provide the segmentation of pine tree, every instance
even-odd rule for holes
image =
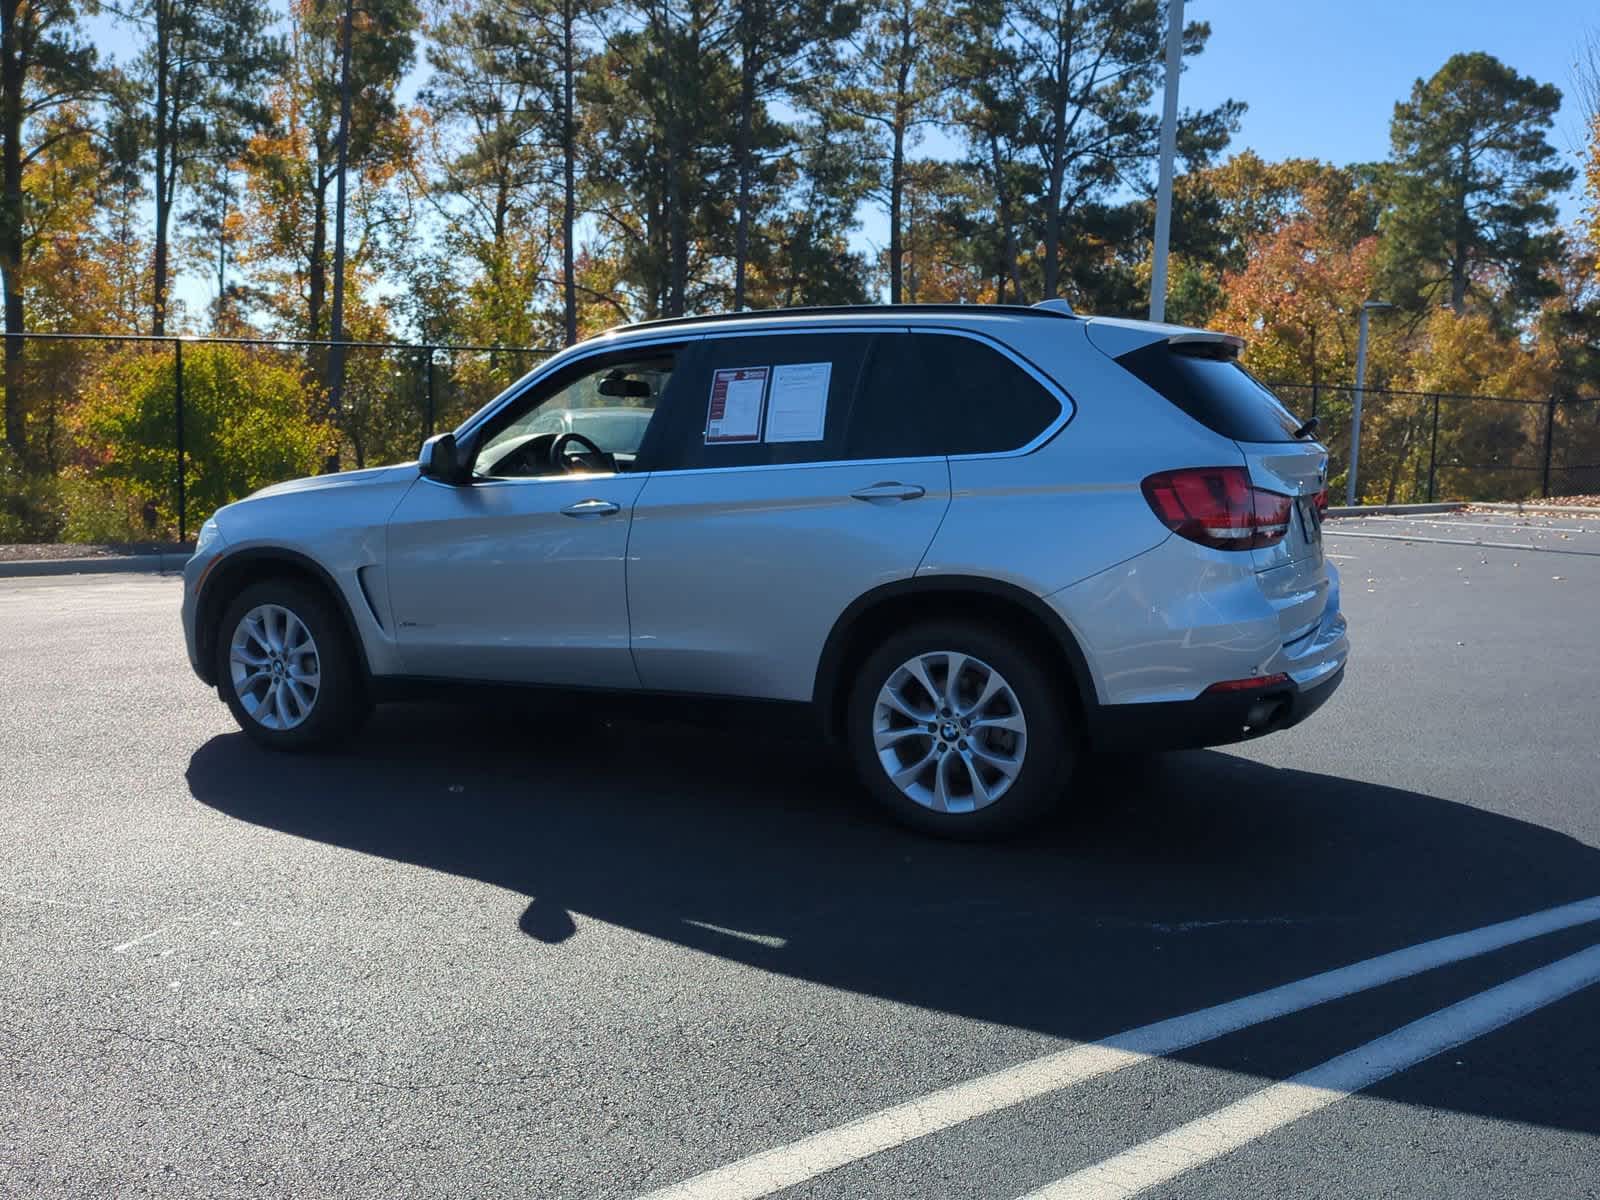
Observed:
[[[1035,201],[1043,244],[1042,291],[1046,298],[1059,294],[1063,273],[1063,252],[1070,224],[1083,209],[1114,216],[1113,227],[1125,222],[1105,204],[1127,186],[1147,193],[1160,125],[1152,104],[1164,71],[1164,6],[1156,0],[1003,0],[1005,39],[1016,59],[1015,93],[1028,104],[1023,119],[1031,135],[1030,153],[1041,175],[1042,189]],[[1197,147],[1214,144],[1219,131],[1224,141],[1243,106],[1230,101],[1209,113],[1185,113],[1179,136]],[[1184,55],[1200,53],[1211,31],[1204,22],[1189,22],[1183,32]]]
[[[886,210],[889,226],[888,264],[890,303],[901,303],[904,293],[904,206],[909,151],[917,144],[925,128],[940,121],[948,83],[938,51],[950,27],[947,0],[870,0],[862,6],[860,23],[823,67],[836,75],[827,103],[832,110],[870,133],[877,148],[874,157],[878,180],[873,193]]]
[[[587,76],[581,95],[594,115],[594,146],[589,174],[602,235],[617,241],[623,276],[635,291],[643,316],[677,316],[697,308],[726,304],[726,291],[716,272],[732,226],[729,146],[734,143],[739,75],[727,52],[725,13],[714,0],[692,0],[682,5],[660,0],[632,0],[611,28],[600,68]]]
[[[281,74],[287,60],[281,41],[267,33],[274,17],[263,0],[137,0],[117,13],[146,36],[130,75],[139,92],[138,128],[153,160],[154,225],[151,330],[158,337],[166,332],[171,268],[172,219],[181,187],[214,177],[213,164],[235,158],[254,133],[269,126],[272,114],[260,96],[267,83]]]
[[[24,173],[29,164],[61,140],[83,136],[89,130],[85,121],[51,122],[52,115],[102,91],[107,82],[92,45],[86,42],[78,21],[80,6],[71,0],[0,0],[0,285],[4,301],[4,407],[6,443],[20,461],[29,461],[24,375],[25,283],[24,247],[27,221]]]
[[[259,273],[275,262],[288,264],[288,272],[277,278],[266,272],[280,316],[288,327],[310,339],[327,337],[332,191],[337,179],[337,138],[339,106],[339,52],[344,7],[336,0],[293,0],[290,9],[289,62],[283,81],[269,93],[274,128],[253,138],[243,155],[250,195],[251,257]],[[357,10],[351,60],[352,120],[349,134],[348,169],[360,185],[353,190],[357,209],[374,205],[381,185],[415,151],[413,131],[395,96],[398,86],[412,62],[419,16],[414,0],[365,0]]]
[[[1509,316],[1524,312],[1551,290],[1543,274],[1561,254],[1553,196],[1568,187],[1575,177],[1546,138],[1562,99],[1560,90],[1518,73],[1489,54],[1479,52],[1452,56],[1429,80],[1417,80],[1408,99],[1397,104],[1391,127],[1392,155],[1386,174],[1388,204],[1383,221],[1384,261],[1380,279],[1388,298],[1417,310],[1445,301],[1460,314],[1473,299],[1504,308]]]

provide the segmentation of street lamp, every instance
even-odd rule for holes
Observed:
[[[1369,311],[1394,307],[1391,303],[1378,300],[1368,300],[1363,303],[1359,311],[1356,380],[1354,394],[1346,503],[1350,506],[1356,505],[1360,433],[1366,370],[1369,316]]]

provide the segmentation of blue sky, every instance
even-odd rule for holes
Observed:
[[[1600,3],[1590,0],[1342,0],[1337,3],[1282,0],[1196,0],[1186,7],[1191,19],[1209,21],[1213,33],[1207,48],[1184,73],[1180,95],[1185,106],[1206,107],[1232,96],[1250,104],[1234,146],[1253,148],[1265,158],[1312,156],[1340,163],[1378,159],[1388,153],[1388,127],[1395,102],[1407,95],[1416,78],[1428,76],[1456,52],[1484,50],[1525,74],[1560,87],[1567,98],[1551,142],[1574,157],[1583,140],[1582,120],[1572,86],[1573,65],[1588,31],[1600,32]],[[1567,220],[1578,213],[1576,193],[1562,210]]]
[[[1432,75],[1454,52],[1484,50],[1523,73],[1561,88],[1565,101],[1550,141],[1577,166],[1584,141],[1583,118],[1573,89],[1573,66],[1588,34],[1600,35],[1600,2],[1590,0],[1188,0],[1185,20],[1205,20],[1212,28],[1206,51],[1187,61],[1180,85],[1180,104],[1187,108],[1209,108],[1231,97],[1249,105],[1229,152],[1251,148],[1265,158],[1313,157],[1339,164],[1382,159],[1389,153],[1388,130],[1395,102],[1407,96],[1416,78]],[[881,213],[864,211],[856,248],[880,248],[887,244],[887,222]],[[953,140],[935,135],[925,140],[922,151],[942,158],[960,152]],[[1563,223],[1573,221],[1582,209],[1582,194],[1574,187],[1560,205]]]
[[[1415,79],[1431,74],[1453,53],[1480,49],[1496,55],[1522,73],[1559,86],[1567,98],[1552,136],[1553,143],[1576,164],[1584,139],[1582,115],[1574,93],[1572,68],[1587,35],[1600,35],[1600,3],[1591,0],[1329,0],[1189,0],[1187,18],[1208,21],[1213,31],[1206,52],[1187,63],[1179,96],[1184,107],[1210,107],[1227,98],[1243,99],[1249,107],[1232,149],[1252,148],[1267,159],[1306,155],[1338,163],[1381,159],[1388,153],[1388,126],[1395,102],[1408,94]],[[90,25],[103,53],[120,60],[131,51],[127,34],[100,18]],[[865,210],[855,242],[860,250],[884,245],[887,224],[880,212]],[[943,157],[959,150],[951,140],[937,135],[926,140],[923,151]],[[191,305],[203,306],[208,298],[200,281],[186,281],[180,293]],[[1575,188],[1560,205],[1564,222],[1577,217],[1583,201]]]

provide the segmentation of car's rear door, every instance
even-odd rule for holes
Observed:
[[[628,554],[628,596],[633,654],[641,682],[646,688],[796,700],[810,700],[821,648],[835,621],[849,604],[873,587],[913,576],[945,513],[950,499],[948,460],[940,453],[880,456],[852,455],[846,446],[852,408],[869,379],[878,332],[820,329],[809,332],[716,334],[703,339],[675,377],[667,440],[648,450],[649,478],[636,501]],[[886,402],[914,413],[920,396],[884,396]],[[881,377],[876,387],[893,388],[894,380]]]

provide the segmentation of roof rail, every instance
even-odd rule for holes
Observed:
[[[716,322],[780,317],[798,319],[855,314],[877,315],[957,313],[967,315],[981,313],[1058,318],[1074,316],[1064,301],[1032,306],[1008,304],[955,304],[951,303],[887,304],[782,307],[656,319],[615,326],[609,332]]]

